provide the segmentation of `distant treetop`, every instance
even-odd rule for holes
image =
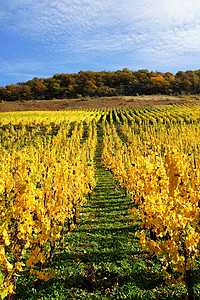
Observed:
[[[126,68],[122,70],[114,71],[103,71],[99,72],[89,71],[81,71],[76,74],[55,74],[54,76],[47,78],[38,78],[36,77],[26,82],[22,82],[15,84],[6,85],[5,87],[0,87],[0,100],[13,101],[20,100],[43,99],[51,99],[56,98],[60,99],[67,98],[79,98],[87,96],[94,97],[125,95],[132,96],[140,94],[145,94],[149,95],[154,94],[165,94],[169,95],[186,94],[200,94],[200,70],[183,72],[179,71],[175,76],[171,73],[168,72],[164,73],[145,70],[131,71]]]

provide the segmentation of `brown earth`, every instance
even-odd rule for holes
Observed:
[[[190,102],[195,102],[196,100],[200,100],[200,96],[192,95],[194,96],[176,96],[154,95],[146,95],[142,96],[122,96],[108,97],[104,97],[93,99],[88,97],[81,99],[67,99],[45,100],[32,100],[24,101],[6,102],[0,103],[0,112],[23,111],[55,111],[59,110],[80,109],[92,109],[115,108],[123,108],[140,107],[160,105],[177,104],[182,104]]]

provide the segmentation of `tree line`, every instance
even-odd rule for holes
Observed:
[[[178,72],[174,75],[168,72],[164,73],[145,70],[131,71],[126,68],[125,69],[116,71],[103,71],[99,72],[87,71],[80,71],[79,73],[71,74],[55,74],[54,76],[47,78],[38,78],[36,77],[26,82],[22,82],[15,84],[6,85],[5,87],[0,87],[0,101],[32,100],[30,99],[58,99],[69,98],[96,97],[110,96],[125,95],[129,96],[159,94],[175,95],[182,94],[200,94],[200,70],[192,71]]]

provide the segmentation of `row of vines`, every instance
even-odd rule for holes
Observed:
[[[147,108],[125,110],[117,109],[57,112],[41,112],[5,113],[0,115],[0,295],[2,299],[15,292],[16,278],[24,273],[45,282],[54,277],[56,270],[51,263],[55,254],[65,244],[65,234],[75,226],[80,209],[86,201],[86,195],[90,194],[96,185],[94,160],[98,133],[103,133],[103,141],[102,164],[113,173],[114,177],[124,189],[126,193],[130,193],[135,206],[130,211],[134,220],[140,221],[141,229],[137,231],[138,241],[142,248],[162,261],[166,281],[187,285],[190,299],[194,299],[194,291],[192,270],[199,256],[200,227],[199,223],[200,205],[200,163],[199,159],[200,119],[200,105],[191,103],[186,106],[146,107]]]
[[[0,222],[0,294],[2,299],[15,291],[16,278],[23,272],[41,280],[47,281],[54,277],[56,270],[51,267],[51,262],[56,251],[64,245],[64,234],[75,226],[77,217],[81,207],[86,201],[85,195],[89,194],[96,185],[93,160],[97,141],[97,131],[95,119],[99,115],[95,114],[85,115],[81,114],[82,120],[77,113],[74,119],[74,113],[69,115],[72,121],[52,118],[50,122],[43,116],[31,119],[12,116],[12,121],[7,122],[7,118],[3,119],[0,134]]]
[[[200,227],[199,223],[200,205],[200,168],[199,153],[200,131],[198,109],[182,107],[178,109],[152,109],[137,111],[132,110],[121,112],[120,118],[124,121],[115,123],[111,117],[110,122],[105,122],[103,127],[104,135],[104,147],[102,157],[102,162],[105,167],[111,170],[115,178],[124,189],[131,194],[135,207],[130,210],[134,220],[139,220],[142,228],[136,232],[141,247],[162,261],[166,282],[186,284],[188,289],[189,299],[194,299],[194,291],[192,270],[199,256]],[[119,118],[119,114],[114,117]]]

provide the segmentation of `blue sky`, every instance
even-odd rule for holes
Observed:
[[[200,0],[194,0],[69,0],[1,0],[0,9],[0,86],[29,80],[35,77],[41,78],[53,76],[58,73],[76,73],[82,70],[103,71],[101,70],[112,71],[121,70],[125,68],[132,70],[146,69],[150,71],[173,72],[200,69]]]

